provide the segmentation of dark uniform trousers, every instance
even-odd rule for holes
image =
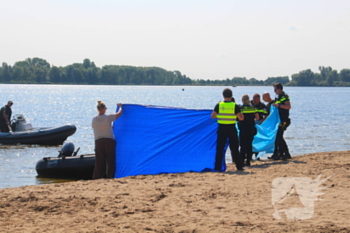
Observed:
[[[95,155],[96,159],[95,162],[95,166],[93,175],[93,179],[108,178],[114,178],[115,174],[115,166],[116,162],[115,157],[116,142],[114,139],[108,138],[101,138],[96,140],[95,141]]]
[[[255,127],[255,125],[240,125],[239,129],[240,129],[239,139],[240,141],[240,154],[243,164],[245,159],[247,160],[247,164],[248,162],[249,164],[252,159],[252,155],[253,153],[252,148],[253,148],[252,144],[255,134],[256,136],[257,130]]]
[[[9,127],[4,117],[3,116],[4,112],[6,114],[9,121],[11,120],[12,111],[10,107],[6,105],[5,106],[1,108],[0,117],[0,132],[10,132]]]
[[[288,119],[281,122],[278,128],[277,135],[276,133],[275,148],[274,155],[278,157],[279,156],[283,156],[283,154],[288,153],[289,153],[289,150],[287,145],[285,141],[283,136],[284,132],[290,124],[291,123],[290,119]]]
[[[7,123],[5,122],[7,121],[0,121],[0,132],[9,132],[9,127]]]
[[[221,171],[222,162],[224,158],[224,152],[225,146],[227,142],[227,139],[229,139],[229,146],[231,151],[232,161],[236,163],[236,165],[237,169],[241,170],[242,168],[242,162],[238,149],[239,145],[238,141],[237,130],[235,124],[219,124],[217,134],[217,142],[216,153],[215,170]]]

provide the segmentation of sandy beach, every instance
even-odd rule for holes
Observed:
[[[309,154],[295,157],[289,161],[255,161],[251,167],[247,168],[242,172],[237,171],[233,165],[229,163],[226,173],[192,173],[149,175],[144,175],[119,179],[82,181],[3,189],[0,190],[0,232],[350,232],[350,151]],[[290,219],[286,214],[279,212],[281,219],[277,219],[273,216],[276,207],[278,210],[304,206],[299,199],[297,193],[288,192],[288,197],[282,202],[272,204],[272,197],[274,190],[271,185],[275,179],[280,177],[285,178],[305,177],[314,180],[321,174],[321,180],[326,179],[319,187],[328,187],[323,189],[312,204],[313,210],[312,217],[308,219]]]

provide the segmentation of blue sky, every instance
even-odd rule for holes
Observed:
[[[51,65],[62,66],[83,61],[86,57],[95,62],[97,66],[109,65],[156,66],[169,70],[178,70],[193,79],[222,79],[236,77],[263,79],[270,77],[291,75],[305,69],[311,69],[318,73],[318,66],[330,66],[334,69],[350,68],[349,58],[350,50],[350,1],[340,0],[307,0],[301,1],[267,0],[263,1],[251,0],[226,1],[222,0],[209,1],[185,0],[172,1],[146,0],[142,1],[136,0],[121,1],[117,0],[77,0],[17,0],[7,1],[1,0],[0,15],[1,29],[0,44],[0,62],[6,62],[11,65],[29,57],[39,57],[47,60]]]

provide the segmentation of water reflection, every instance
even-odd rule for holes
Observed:
[[[215,87],[211,86],[202,87],[198,86],[125,86],[43,85],[21,85],[1,84],[0,100],[4,101],[11,99],[16,103],[12,108],[13,114],[24,114],[28,122],[37,127],[51,127],[69,124],[74,124],[77,128],[76,133],[67,139],[73,142],[76,148],[81,147],[79,154],[94,154],[94,145],[93,132],[91,128],[91,121],[96,112],[95,106],[97,100],[102,100],[108,105],[108,112],[114,112],[117,102],[123,103],[177,107],[195,109],[213,109],[216,103],[222,100],[222,91],[225,87],[219,86]],[[350,124],[346,124],[350,115],[350,108],[344,108],[344,101],[339,101],[339,96],[346,100],[350,99],[350,88],[307,87],[286,87],[285,90],[291,98],[292,107],[291,114],[292,124],[284,134],[292,155],[300,155],[308,153],[342,150],[348,150],[350,143]],[[75,180],[50,179],[38,177],[35,168],[37,162],[44,157],[56,157],[61,146],[13,145],[0,145],[0,188],[16,187],[20,186],[61,182],[71,182]],[[270,92],[274,98],[272,87],[237,87],[233,89],[234,95],[238,103],[243,94],[251,95],[258,93]],[[226,157],[228,161],[232,158],[228,151]],[[316,104],[321,100],[323,104]],[[327,106],[327,111],[322,110]]]

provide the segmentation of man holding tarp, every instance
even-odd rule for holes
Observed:
[[[283,87],[281,83],[277,83],[275,84],[274,85],[274,90],[277,95],[278,95],[275,100],[275,103],[271,104],[275,107],[278,108],[279,115],[281,123],[280,124],[277,132],[275,144],[275,149],[278,148],[279,150],[279,156],[272,158],[276,160],[280,159],[284,160],[292,158],[291,157],[288,147],[283,137],[284,132],[290,124],[289,111],[291,109],[291,105],[289,96],[283,91]]]
[[[216,154],[215,167],[214,169],[218,171],[222,171],[222,164],[225,163],[225,158],[224,154],[225,150],[225,146],[227,142],[227,139],[229,139],[229,145],[231,152],[233,162],[235,162],[238,170],[243,170],[242,160],[238,150],[239,145],[237,131],[236,126],[237,116],[239,120],[244,120],[244,117],[240,110],[239,106],[232,102],[232,90],[226,88],[223,92],[224,101],[221,102],[216,105],[213,112],[212,112],[211,116],[214,120],[216,117],[218,124],[217,137]]]

